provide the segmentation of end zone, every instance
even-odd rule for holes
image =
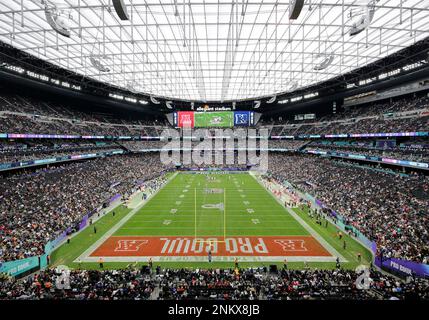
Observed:
[[[107,262],[149,261],[149,257],[153,261],[174,261],[178,262],[189,261],[206,261],[210,250],[214,261],[232,261],[235,257],[242,261],[285,261],[283,260],[294,261],[331,262],[338,258],[329,253],[313,236],[250,236],[228,237],[219,241],[221,237],[208,237],[164,236],[111,236],[103,243],[86,257],[82,258],[82,262],[95,262],[101,257]]]

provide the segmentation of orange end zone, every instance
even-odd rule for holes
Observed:
[[[206,256],[210,248],[213,256],[299,256],[331,257],[332,255],[315,239],[311,236],[275,236],[229,237],[225,238],[219,237],[182,237],[178,236],[152,237],[130,236],[111,236],[89,256],[96,257],[102,256],[107,257],[115,257],[134,256],[138,257],[147,256]]]

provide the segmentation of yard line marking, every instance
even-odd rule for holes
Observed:
[[[262,256],[220,256],[222,257],[214,256],[211,261],[218,262],[234,262],[236,257],[241,262],[251,262],[253,263],[258,262],[262,263],[277,262],[284,262],[285,258],[289,262],[335,262],[336,257],[310,256],[270,256],[266,257]],[[105,262],[130,262],[128,263],[142,262],[147,263],[150,259],[154,262],[207,262],[207,255],[202,256],[154,256],[150,257],[144,256],[137,256],[103,257]],[[86,262],[99,262],[99,257],[88,257],[81,261]]]
[[[197,236],[197,212],[196,195],[196,188],[194,188],[194,225],[195,235],[195,239]]]
[[[154,217],[158,217],[168,215],[170,214],[170,212],[166,212],[162,213],[158,212],[157,214],[143,214],[137,215],[133,217],[132,221],[146,221],[146,218]],[[292,217],[288,215],[274,214],[265,214],[262,212],[258,210],[259,211],[255,211],[256,215],[260,215],[266,217],[273,217],[279,219],[287,220],[291,221],[295,221],[296,220]],[[239,210],[234,210],[234,212],[239,212],[239,214],[229,214],[228,217],[242,217],[243,215],[243,209]],[[187,213],[183,213],[179,215],[182,217],[194,217],[194,214]],[[203,218],[205,217],[200,217]],[[208,218],[211,219],[213,218]],[[274,220],[276,219],[271,219]]]
[[[224,240],[226,237],[226,189],[224,189],[224,208],[223,212],[224,218]]]
[[[161,229],[165,230],[165,228],[164,227],[150,226],[146,226],[144,227],[124,227],[120,229],[123,230],[136,230],[155,229]],[[230,229],[235,230],[260,229],[260,227],[230,227]],[[299,229],[291,227],[270,227],[270,231],[271,229],[282,230],[299,230]],[[222,228],[221,226],[219,227],[211,227],[201,228],[198,230],[217,230]],[[193,229],[193,227],[192,226],[188,227],[182,226],[184,227],[169,227],[169,229]]]
[[[276,200],[281,206],[283,208],[299,223],[300,223],[302,227],[308,231],[314,238],[318,240],[321,245],[329,252],[334,256],[338,257],[339,258],[341,262],[349,262],[334,248],[321,236],[312,228],[300,217],[292,210],[289,208],[284,208],[283,205],[279,199],[275,197],[273,193],[272,193],[267,189],[265,187],[253,174],[250,174],[263,188],[266,192],[272,196],[272,198]]]
[[[228,222],[234,222],[238,223],[247,221],[249,216],[245,215],[245,217],[243,214],[237,217],[240,217],[237,219],[232,219],[228,218]],[[156,223],[158,223],[163,220],[157,219],[143,219],[141,220],[133,220],[133,222]],[[178,217],[180,216],[176,216],[172,219],[176,222],[190,222],[188,223],[195,222],[193,218],[186,219],[182,219]],[[205,218],[200,218],[200,221],[208,222],[212,222],[214,218],[210,217],[203,217]],[[262,217],[268,222],[273,223],[278,222],[278,219],[268,219],[264,216]],[[287,220],[283,222],[289,221],[293,221],[291,220]],[[249,212],[247,213],[251,213],[253,212]]]
[[[84,251],[74,262],[82,261],[86,258],[103,243],[114,233],[119,229],[139,211],[143,207],[150,202],[150,200],[154,197],[169,184],[175,179],[178,174],[177,172],[170,177],[162,187],[148,197],[145,201],[141,201],[141,202],[137,207],[132,210],[111,228],[101,237]]]

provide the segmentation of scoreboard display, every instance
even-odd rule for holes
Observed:
[[[195,127],[233,127],[234,123],[233,122],[233,112],[195,112],[194,115]]]
[[[235,127],[240,126],[245,127],[253,125],[254,121],[254,115],[253,111],[226,111],[202,112],[184,111],[175,112],[173,120],[176,127],[185,128],[196,128],[217,127],[221,128]]]

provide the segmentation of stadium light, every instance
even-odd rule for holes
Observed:
[[[313,70],[319,71],[322,70],[326,69],[329,65],[331,65],[334,59],[334,54],[332,53],[330,54],[320,54],[316,56],[316,58],[318,61],[318,63],[314,66]]]
[[[293,0],[291,4],[291,6],[289,14],[289,19],[294,20],[298,18],[301,12],[304,5],[304,0]]]
[[[170,109],[172,109],[172,103],[174,102],[170,101],[166,101],[165,103],[167,108]]]
[[[112,0],[114,8],[118,16],[121,20],[129,20],[128,12],[127,11],[126,6],[123,1],[124,0]]]
[[[292,83],[291,81],[287,91],[291,91],[290,92],[295,90],[298,86],[298,82],[296,81],[292,81]]]
[[[90,61],[94,68],[101,72],[106,73],[112,71],[107,66],[103,65],[101,61],[95,56],[90,56]],[[106,58],[105,56],[104,58]]]
[[[365,30],[371,23],[373,19],[375,11],[375,4],[376,0],[370,0],[367,5],[365,9],[365,13],[361,16],[360,16],[358,20],[353,23],[349,33],[350,37],[358,34]]]
[[[68,37],[72,36],[71,35],[70,26],[70,22],[69,18],[59,11],[55,4],[48,3],[50,2],[45,2],[45,13],[46,19],[48,23],[55,31],[63,36]]]
[[[155,98],[156,97],[150,96],[150,99],[152,103],[156,104],[160,104],[160,101]]]
[[[275,95],[272,97],[267,101],[266,102],[267,104],[271,104],[275,102],[277,98],[277,96]]]

